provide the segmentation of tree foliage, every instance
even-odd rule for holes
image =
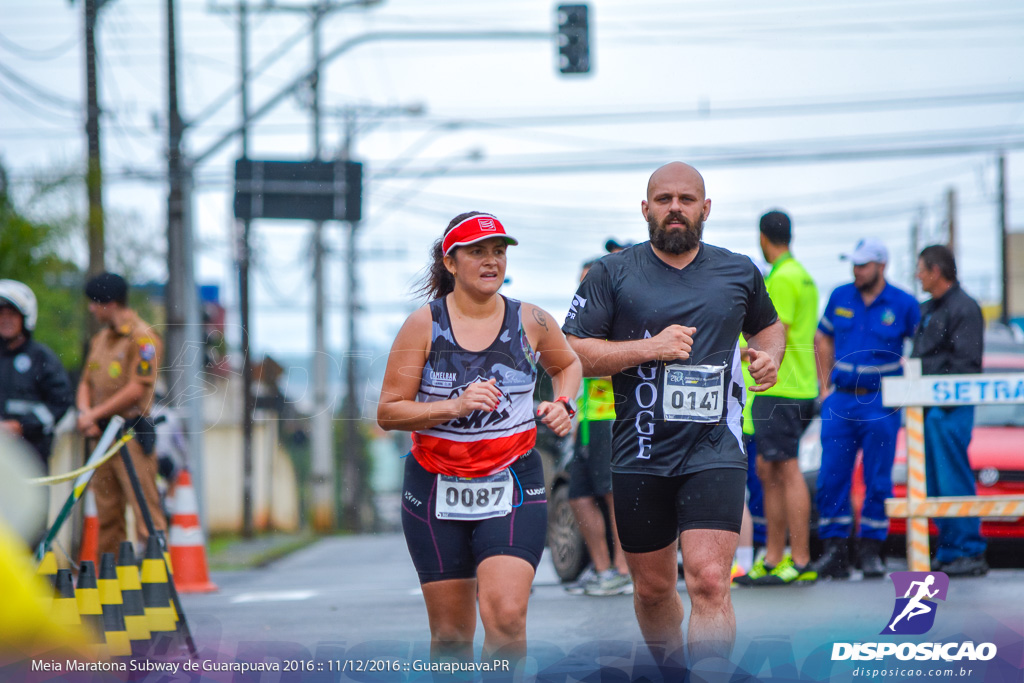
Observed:
[[[0,171],[0,278],[19,280],[31,287],[38,301],[39,314],[34,338],[54,349],[67,369],[76,368],[80,365],[83,347],[82,333],[85,313],[81,292],[82,272],[76,264],[61,254],[61,246],[66,236],[66,228],[53,223],[32,221],[17,210]]]

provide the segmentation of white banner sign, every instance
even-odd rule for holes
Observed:
[[[961,375],[925,375],[916,377],[887,377],[882,379],[882,392],[883,404],[887,406],[949,406],[995,404],[1024,404],[1024,373],[984,373]]]

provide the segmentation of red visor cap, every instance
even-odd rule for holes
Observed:
[[[495,237],[501,237],[510,245],[518,245],[518,240],[507,234],[501,222],[494,215],[484,214],[478,214],[464,220],[451,229],[444,238],[442,244],[443,254],[448,255],[455,247],[468,245]]]

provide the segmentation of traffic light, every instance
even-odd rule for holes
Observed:
[[[558,36],[559,70],[563,74],[590,73],[590,63],[588,5],[584,4],[558,5]]]

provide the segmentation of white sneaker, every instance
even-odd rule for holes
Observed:
[[[621,574],[614,568],[610,568],[600,574],[598,581],[587,586],[584,591],[587,595],[598,596],[607,596],[628,594],[632,594],[633,590],[633,584],[630,575]]]
[[[595,583],[600,579],[598,574],[592,565],[588,565],[581,573],[574,582],[565,585],[564,588],[567,593],[574,595],[581,595],[585,593],[588,585]]]

